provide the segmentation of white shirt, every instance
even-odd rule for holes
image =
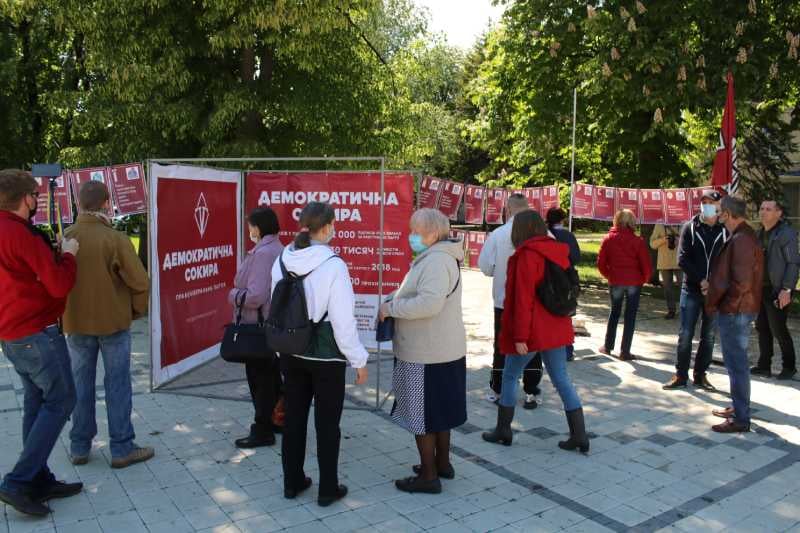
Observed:
[[[480,254],[478,264],[481,271],[487,276],[493,277],[493,283],[492,290],[495,308],[502,309],[504,305],[508,259],[513,255],[515,250],[511,240],[511,233],[513,222],[513,216],[506,223],[495,230],[489,235]]]

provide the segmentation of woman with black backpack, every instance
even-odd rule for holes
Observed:
[[[508,264],[504,309],[501,328],[500,347],[506,355],[496,428],[491,432],[483,433],[483,439],[489,442],[511,445],[513,437],[511,426],[514,416],[518,380],[527,364],[537,352],[541,354],[545,368],[563,403],[570,431],[569,439],[558,443],[561,449],[589,452],[589,441],[586,434],[581,402],[568,376],[566,361],[566,347],[574,342],[574,333],[570,316],[551,312],[537,295],[537,287],[544,282],[549,262],[566,271],[570,266],[569,247],[548,236],[547,227],[538,212],[528,210],[515,215],[511,236],[515,251]],[[564,300],[570,299],[571,294],[564,294]]]
[[[302,310],[310,333],[303,343],[305,349],[281,354],[281,367],[285,378],[286,420],[282,443],[282,457],[284,476],[284,497],[291,499],[311,486],[313,481],[304,474],[308,417],[312,398],[315,406],[314,420],[317,437],[317,455],[320,475],[318,498],[319,505],[328,506],[347,495],[347,487],[338,483],[338,460],[341,434],[340,424],[345,392],[345,371],[348,361],[357,371],[356,385],[365,383],[368,375],[366,366],[368,354],[359,339],[354,312],[355,299],[347,266],[328,245],[335,235],[333,207],[325,203],[312,202],[302,210],[299,221],[301,228],[294,241],[282,253],[272,268],[272,306],[267,325],[267,335],[291,344],[292,339],[285,336],[301,335],[304,328],[287,328],[279,315],[291,316]]]

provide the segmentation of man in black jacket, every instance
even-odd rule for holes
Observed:
[[[695,386],[710,391],[716,390],[706,377],[706,372],[711,362],[715,339],[716,318],[705,313],[702,289],[707,286],[712,262],[723,246],[726,237],[724,227],[718,223],[719,204],[721,197],[719,193],[711,190],[705,192],[701,200],[701,212],[683,226],[681,231],[678,258],[679,266],[684,273],[680,301],[680,328],[677,352],[676,374],[663,386],[663,390],[672,390],[686,387],[691,359],[692,344],[697,323],[701,319],[700,341],[695,358],[693,378]]]
[[[571,265],[577,270],[577,266],[580,260],[581,254],[580,248],[577,239],[573,233],[563,226],[563,222],[567,217],[566,213],[559,207],[551,207],[546,214],[546,219],[549,231],[553,234],[557,241],[567,244],[570,250],[569,255]],[[566,347],[568,361],[574,360],[574,345],[570,345]]]
[[[783,367],[777,379],[791,379],[796,373],[796,360],[794,344],[787,326],[788,306],[791,301],[792,291],[796,288],[800,263],[798,252],[798,234],[784,218],[784,210],[780,203],[774,200],[766,200],[761,203],[759,212],[762,228],[758,233],[758,237],[764,251],[765,263],[761,309],[756,324],[759,335],[760,358],[757,365],[751,369],[751,374],[758,375],[771,376],[771,363],[774,352],[774,340],[777,339],[783,358]]]

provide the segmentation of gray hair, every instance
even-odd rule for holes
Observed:
[[[423,208],[414,212],[410,220],[410,227],[417,230],[420,234],[433,234],[437,235],[438,240],[443,240],[449,238],[450,226],[449,219],[442,213],[438,210],[429,208]]]
[[[720,204],[720,211],[727,211],[730,215],[732,217],[736,219],[744,219],[747,215],[747,205],[745,200],[741,198],[729,195],[723,197]]]
[[[517,193],[512,193],[508,198],[506,202],[507,209],[511,212],[515,213],[529,208],[528,202],[526,198],[523,194]]]

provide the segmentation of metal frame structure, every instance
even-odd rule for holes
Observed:
[[[198,158],[148,159],[145,165],[148,181],[153,180],[150,174],[151,164],[158,164],[166,165],[181,164],[216,165],[220,163],[242,163],[317,162],[321,163],[334,162],[379,162],[379,169],[362,170],[353,172],[380,172],[380,192],[381,198],[379,222],[379,251],[378,286],[378,308],[383,300],[384,242],[385,204],[383,199],[385,195],[385,157],[372,157],[368,156],[346,157],[331,156],[333,157],[244,157]],[[381,366],[384,361],[382,344],[378,342],[376,348],[376,375],[375,410],[381,409],[392,393],[391,389],[387,391],[385,397],[381,401]],[[147,220],[148,233],[154,232],[151,218],[152,210],[152,195],[147,194],[148,207]],[[237,169],[224,169],[228,170],[239,170],[242,174],[240,193],[240,202],[244,207],[246,196],[244,174],[245,170]],[[153,372],[151,360],[150,383],[150,392],[157,391],[162,387],[176,378],[163,383],[157,389],[153,385]],[[307,172],[327,172],[323,170],[280,170],[278,172],[300,173]],[[148,247],[148,266],[152,273],[153,261],[150,247]],[[150,327],[148,333],[152,353],[153,344],[152,330]],[[149,312],[149,321],[153,320],[151,305]],[[354,407],[349,409],[360,410],[366,408]],[[153,238],[151,233],[147,238]],[[243,251],[239,250],[240,256]]]

